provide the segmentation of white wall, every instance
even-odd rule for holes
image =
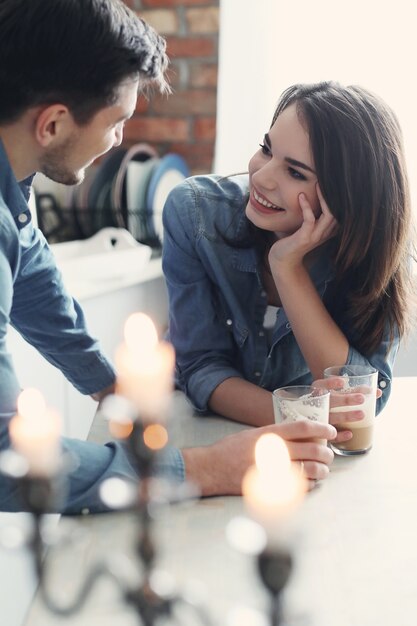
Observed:
[[[248,161],[269,126],[277,100],[284,89],[294,83],[334,79],[344,83],[360,84],[378,93],[396,111],[403,129],[415,203],[416,207],[417,149],[417,132],[415,62],[417,52],[413,3],[409,0],[397,0],[393,2],[373,0],[300,0],[293,2],[278,0],[220,0],[220,55],[218,105],[218,134],[214,170],[221,174],[246,170]]]

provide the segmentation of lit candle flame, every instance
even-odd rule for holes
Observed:
[[[255,459],[256,465],[260,473],[265,476],[272,475],[278,476],[288,472],[291,466],[291,462],[287,446],[282,438],[273,433],[269,433],[261,436],[258,440],[255,447]]]
[[[130,315],[125,323],[124,330],[124,337],[129,350],[133,353],[143,355],[147,355],[153,353],[158,343],[158,338],[155,326],[150,318],[146,315],[139,312]]]
[[[10,420],[9,429],[10,439],[14,450],[27,460],[29,474],[36,476],[49,476],[54,474],[59,467],[61,420],[57,413],[47,408],[46,403],[41,393],[37,389],[29,388],[19,394],[17,403],[18,413]]]
[[[164,341],[159,342],[155,327],[151,319],[143,313],[135,313],[127,319],[124,330],[125,341],[118,349],[115,356],[117,375],[117,381],[116,388],[118,393],[128,399],[137,409],[139,418],[143,421],[160,421],[166,417],[170,394],[173,384],[173,374],[175,357],[172,345]]]
[[[18,413],[25,419],[34,421],[40,419],[45,415],[46,409],[46,402],[41,392],[34,388],[28,388],[23,390],[19,396],[17,402]]]
[[[256,464],[250,467],[244,477],[242,484],[242,491],[246,503],[254,518],[264,526],[269,537],[278,536],[282,531],[280,523],[288,519],[293,511],[299,506],[306,490],[305,480],[291,461],[287,447],[283,439],[273,433],[268,433],[260,437],[255,447],[255,456]]]

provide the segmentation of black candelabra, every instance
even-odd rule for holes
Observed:
[[[258,554],[258,569],[262,581],[269,593],[270,597],[270,622],[271,626],[281,626],[285,623],[283,607],[283,592],[290,576],[292,568],[292,556],[288,549],[273,549],[267,547]]]
[[[44,537],[43,524],[45,515],[57,510],[62,499],[69,463],[63,461],[55,475],[39,477],[31,475],[21,457],[13,451],[3,453],[0,463],[1,472],[10,479],[16,482],[23,508],[31,514],[32,528],[26,543],[32,555],[40,592],[45,605],[51,613],[68,617],[76,614],[83,608],[98,580],[102,578],[110,578],[122,593],[125,603],[134,610],[142,626],[154,626],[160,623],[182,624],[177,615],[177,609],[187,612],[194,617],[194,622],[206,626],[211,626],[212,622],[204,606],[190,599],[190,594],[176,593],[171,586],[163,592],[153,581],[154,564],[157,553],[153,535],[151,508],[153,504],[152,490],[155,479],[154,472],[157,453],[145,441],[146,426],[138,419],[131,423],[130,433],[125,442],[136,465],[137,472],[140,477],[132,498],[128,496],[122,506],[123,510],[134,512],[137,525],[137,538],[135,554],[142,570],[142,579],[139,585],[120,575],[120,568],[112,567],[112,559],[97,563],[87,574],[76,596],[64,603],[57,602],[46,583],[45,550],[49,545]]]
[[[117,504],[117,509],[134,513],[136,538],[134,556],[141,569],[140,582],[123,573],[117,565],[117,554],[110,554],[106,561],[98,561],[86,575],[77,593],[68,602],[58,602],[47,583],[45,559],[45,549],[49,547],[43,530],[45,514],[58,510],[65,494],[65,484],[71,464],[64,457],[57,471],[52,475],[41,477],[31,475],[20,456],[15,452],[9,451],[0,455],[0,471],[16,482],[22,502],[22,508],[31,513],[32,530],[25,542],[32,555],[42,601],[51,613],[66,617],[74,616],[81,611],[99,579],[110,578],[121,593],[125,604],[133,609],[142,626],[156,626],[161,623],[170,624],[185,624],[180,618],[186,611],[187,618],[194,619],[191,623],[212,626],[212,620],[205,606],[191,599],[191,594],[176,592],[173,584],[164,590],[156,583],[154,564],[157,556],[157,548],[153,534],[154,486],[159,479],[155,479],[155,463],[159,452],[146,442],[146,430],[151,424],[129,418],[123,422],[128,428],[125,443],[134,462],[140,479],[132,490],[127,490],[123,502]],[[262,582],[270,597],[270,606],[268,620],[271,626],[283,626],[288,623],[283,616],[283,593],[292,570],[292,556],[288,549],[272,549],[266,545],[256,551],[258,570]],[[105,490],[100,491],[106,506],[112,509],[111,499],[106,502]],[[173,500],[178,499],[177,495],[171,494]]]

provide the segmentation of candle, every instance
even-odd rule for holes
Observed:
[[[165,417],[173,384],[174,352],[172,345],[164,341],[159,342],[155,328],[149,317],[141,313],[135,313],[127,319],[124,330],[124,342],[118,349],[115,357],[117,376],[116,391],[127,398],[135,405],[141,419],[145,421],[161,420]]]
[[[9,423],[9,433],[12,446],[28,463],[28,475],[39,477],[51,476],[58,470],[60,459],[60,445],[61,421],[58,414],[47,407],[42,394],[36,389],[28,388],[19,395],[17,404],[18,412]]]
[[[294,511],[298,508],[306,490],[306,482],[298,467],[291,462],[287,447],[283,439],[272,433],[260,436],[255,448],[255,465],[250,467],[243,478],[242,491],[247,507],[254,519],[260,523],[266,530],[269,542],[281,539],[280,534],[285,533],[284,528]]]

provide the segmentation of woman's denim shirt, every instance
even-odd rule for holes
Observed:
[[[168,198],[164,210],[163,268],[169,295],[169,323],[168,338],[174,345],[176,352],[176,385],[187,394],[196,409],[203,412],[207,410],[210,396],[216,387],[227,378],[240,377],[268,390],[288,385],[307,384],[312,382],[311,374],[294,336],[283,308],[279,308],[272,336],[272,345],[268,343],[263,324],[267,303],[267,296],[262,284],[259,261],[254,248],[237,248],[225,242],[247,234],[248,223],[244,213],[248,195],[248,176],[240,175],[227,178],[212,176],[198,176],[188,179],[173,189]],[[378,413],[387,401],[390,391],[393,364],[398,347],[398,338],[395,339],[388,353],[389,333],[377,350],[366,359],[350,344],[347,364],[370,364],[379,371],[379,386],[383,393],[377,407]],[[321,258],[309,273],[322,299],[333,276],[333,269],[328,258]],[[343,323],[342,328],[348,339],[353,334],[349,324]]]

